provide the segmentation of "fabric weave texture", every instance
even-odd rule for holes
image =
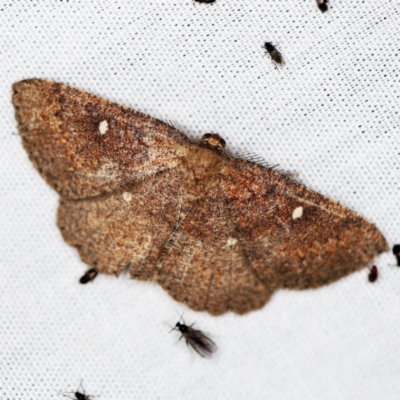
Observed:
[[[12,2],[0,3],[0,116],[1,122],[0,177],[0,399],[60,398],[60,392],[75,391],[82,378],[85,392],[103,399],[339,399],[399,399],[400,345],[397,334],[400,323],[400,272],[390,251],[376,261],[380,276],[375,283],[368,282],[368,268],[316,291],[278,291],[263,309],[241,316],[230,313],[217,317],[192,311],[171,299],[157,284],[132,280],[125,274],[118,278],[99,275],[93,283],[79,285],[79,279],[87,269],[74,249],[64,243],[55,223],[58,196],[40,177],[28,159],[18,136],[11,99],[11,85],[16,81],[35,77],[63,82],[164,120],[177,121],[199,136],[208,132],[218,132],[230,146],[254,153],[282,169],[297,172],[301,182],[363,215],[383,232],[390,246],[400,242],[400,117],[399,113],[400,3],[391,0],[330,0],[328,12],[321,14],[314,0],[256,1],[217,0],[211,5],[186,0],[137,2],[127,0]],[[185,311],[184,321],[207,333],[219,347],[214,358],[205,360],[186,347],[178,332],[168,333]],[[273,42],[284,56],[287,65],[277,70],[263,48],[265,41]]]

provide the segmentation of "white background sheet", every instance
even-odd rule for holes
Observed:
[[[282,168],[299,172],[300,179],[309,186],[360,213],[380,228],[391,246],[400,240],[400,141],[399,137],[400,55],[399,2],[392,0],[332,0],[330,10],[322,15],[313,0],[218,0],[212,5],[193,4],[192,0],[126,1],[119,0],[21,1],[0,1],[0,372],[0,399],[58,399],[60,391],[74,391],[82,378],[87,394],[100,395],[100,399],[398,399],[400,395],[400,272],[390,251],[375,261],[381,275],[375,284],[368,283],[366,269],[316,291],[278,291],[264,308],[241,317],[230,313],[220,317],[194,312],[171,299],[157,284],[130,280],[126,274],[118,278],[103,275],[84,287],[77,282],[86,269],[75,250],[64,243],[55,223],[58,196],[33,168],[21,144],[10,99],[12,82],[36,76],[66,83],[160,118],[176,120],[201,134],[218,131],[229,144],[253,151]],[[220,349],[213,360],[205,360],[187,349],[178,332],[167,333],[184,310],[186,321],[212,334]],[[266,40],[278,44],[288,64],[281,71],[276,70],[261,47]]]

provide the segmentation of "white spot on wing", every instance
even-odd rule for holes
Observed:
[[[227,245],[229,246],[233,246],[237,243],[237,239],[232,237],[229,237],[227,241]]]
[[[99,125],[98,130],[100,135],[104,135],[107,132],[108,128],[108,124],[107,120],[104,120],[99,123]]]
[[[124,201],[129,202],[132,200],[132,194],[128,192],[124,192],[122,195]]]
[[[295,208],[292,214],[292,219],[294,220],[302,217],[303,215],[303,208],[304,207],[300,206],[296,208]]]

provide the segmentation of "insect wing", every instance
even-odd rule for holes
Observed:
[[[77,400],[90,400],[90,397],[87,395],[80,393],[81,392],[76,392],[75,395]]]
[[[188,332],[182,335],[186,338],[186,343],[191,347],[201,356],[206,358],[210,358],[217,349],[216,344],[206,335],[201,331],[195,329],[191,327],[188,327]]]
[[[146,115],[61,83],[37,79],[30,79],[14,83],[13,88],[13,103],[15,107],[19,130],[25,148],[32,162],[46,181],[51,186],[65,198],[81,199],[111,192],[125,185],[179,166],[180,144],[184,146],[189,144],[190,140],[179,131],[160,121]]]
[[[236,228],[238,242],[244,243],[245,251],[252,268],[260,279],[272,288],[284,288],[303,289],[316,287],[333,282],[369,264],[382,252],[388,250],[386,240],[376,227],[357,214],[334,201],[315,192],[292,179],[276,171],[242,160],[236,160],[224,165],[226,169],[223,182],[226,195],[225,202]]]

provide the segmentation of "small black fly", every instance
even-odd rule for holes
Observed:
[[[372,283],[376,281],[378,277],[378,270],[376,266],[375,265],[370,268],[370,272],[368,276],[368,281]]]
[[[181,318],[176,324],[176,325],[170,332],[173,330],[179,330],[181,333],[181,338],[184,337],[187,345],[191,347],[201,356],[207,358],[211,358],[213,354],[217,349],[216,344],[206,335],[202,331],[192,328],[193,324],[188,326],[184,323],[179,322],[183,319],[183,313]]]
[[[328,9],[328,0],[317,0],[317,5],[321,12],[325,13]]]
[[[397,245],[394,245],[392,250],[394,255],[395,255],[397,262],[397,266],[399,266],[400,268],[400,244],[395,244]]]
[[[89,282],[94,280],[98,274],[97,270],[94,268],[93,268],[89,270],[80,278],[79,282],[82,284],[85,284]]]
[[[82,379],[78,387],[78,389],[74,392],[70,392],[60,393],[65,397],[67,397],[73,400],[90,400],[91,398],[91,396],[85,394],[85,392],[82,385]],[[70,394],[74,395],[76,397],[71,397]],[[83,392],[82,394],[80,391],[80,387]]]
[[[285,63],[285,62],[282,55],[277,49],[271,42],[265,42],[264,47],[263,47],[270,56],[272,61],[276,68],[277,68],[277,63],[279,66],[283,66]]]

